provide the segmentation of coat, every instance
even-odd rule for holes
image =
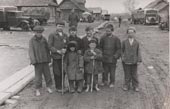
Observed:
[[[90,49],[86,50],[84,56],[84,61],[86,62],[85,67],[85,73],[92,74],[92,73],[95,74],[103,73],[104,72],[102,64],[102,52],[98,49],[97,48],[93,51],[97,54],[95,55],[93,55],[93,54]],[[90,58],[92,57],[90,56],[95,56],[94,65],[93,64],[93,59]]]
[[[51,52],[51,55],[53,59],[61,59],[62,56],[56,51],[59,50],[60,50],[67,47],[68,39],[67,35],[64,33],[63,32],[63,36],[60,36],[58,32],[53,32],[55,33],[50,34],[48,40],[49,47]]]
[[[83,56],[80,55],[76,52],[68,52],[65,56],[64,63],[64,67],[65,71],[68,75],[68,79],[71,80],[82,80],[84,76],[84,72],[79,69],[83,69],[84,71],[84,63]]]
[[[142,60],[139,44],[137,40],[135,38],[133,43],[131,46],[129,40],[127,39],[123,41],[122,44],[122,60],[124,63],[131,64],[137,64],[138,62],[142,62]]]
[[[121,55],[121,43],[119,38],[113,35],[111,36],[113,37],[106,36],[106,35],[102,37],[100,41],[100,47],[103,53],[103,62],[106,63],[111,63],[116,64],[117,62],[117,58],[118,60]]]
[[[73,26],[77,27],[79,20],[79,16],[75,13],[71,13],[68,18],[69,23],[69,27]]]
[[[33,36],[29,42],[29,55],[31,63],[31,64],[35,65],[33,64],[42,63],[49,63],[51,59],[50,56],[50,50],[49,50],[47,41],[44,37],[40,38],[40,39],[35,36],[34,37]]]

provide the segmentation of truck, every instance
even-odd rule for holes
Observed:
[[[23,11],[18,11],[17,7],[11,6],[1,6],[0,9],[0,28],[3,28],[5,30],[10,30],[10,27],[14,27],[18,28],[18,27],[25,31],[29,31],[27,30],[32,29],[35,27],[33,26],[39,25],[39,24],[38,20],[30,18],[31,17],[23,16]]]

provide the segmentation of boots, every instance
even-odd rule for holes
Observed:
[[[87,87],[85,91],[85,92],[89,92],[90,86],[88,84]]]
[[[101,90],[98,88],[98,84],[95,85],[95,90],[97,91]]]

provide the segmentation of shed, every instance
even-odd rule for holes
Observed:
[[[91,7],[93,8],[88,8],[88,10],[89,10],[93,13],[93,17],[94,16],[96,20],[100,20],[102,17],[102,8],[98,7]]]

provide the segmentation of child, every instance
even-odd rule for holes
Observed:
[[[42,86],[42,74],[44,77],[46,82],[47,90],[50,93],[52,93],[52,91],[50,87],[51,87],[52,83],[52,81],[49,67],[49,63],[51,59],[50,56],[50,52],[48,46],[47,40],[42,36],[42,32],[44,31],[44,28],[40,26],[36,26],[33,30],[34,30],[35,34],[31,39],[29,43],[29,53],[31,64],[34,65],[35,69],[35,80],[36,92],[36,96],[40,96],[41,95],[40,90],[40,89]]]
[[[129,90],[131,82],[132,84],[133,89],[137,92],[139,91],[138,86],[139,83],[137,75],[137,69],[138,63],[142,62],[140,50],[139,43],[135,38],[136,29],[133,27],[129,27],[127,30],[127,32],[128,38],[122,42],[122,61],[124,70],[125,78],[125,84],[123,88],[123,90],[127,91],[128,90]]]
[[[101,90],[98,87],[98,74],[103,72],[102,63],[102,52],[98,49],[96,48],[97,44],[97,40],[93,39],[89,42],[89,46],[90,48],[86,50],[84,55],[84,59],[86,63],[85,65],[85,69],[87,74],[87,87],[85,91],[88,92],[90,88],[92,76],[93,74],[94,86],[95,90],[97,91]],[[91,88],[93,88],[92,86]]]
[[[67,73],[69,81],[70,88],[70,92],[72,93],[76,92],[75,91],[77,87],[77,92],[80,93],[82,92],[83,83],[84,69],[84,63],[83,56],[81,54],[77,53],[77,42],[75,41],[70,41],[68,45],[68,50],[65,56],[65,72]],[[74,86],[75,84],[76,86],[76,87]]]

